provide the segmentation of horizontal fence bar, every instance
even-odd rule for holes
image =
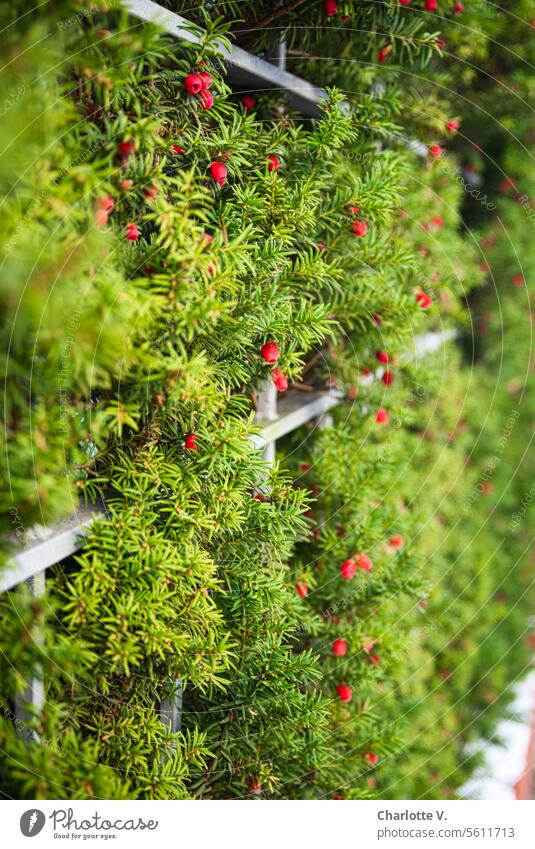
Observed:
[[[8,590],[73,554],[82,546],[84,537],[95,518],[105,515],[103,505],[93,505],[48,528],[38,526],[27,533],[25,546],[0,573],[0,592]],[[310,392],[295,391],[278,398],[275,407],[272,402],[272,391],[265,389],[265,404],[261,405],[256,416],[256,423],[262,427],[262,432],[251,436],[251,440],[256,447],[264,450],[274,442],[309,421],[325,414],[342,400],[343,394],[337,390]],[[403,359],[407,362],[437,351],[445,344],[458,336],[458,331],[449,329],[442,331],[431,331],[414,337],[412,346],[404,352]],[[382,376],[383,370],[379,368],[374,375],[361,376],[360,384],[366,386]]]
[[[11,589],[19,583],[26,580],[71,555],[82,546],[85,533],[96,518],[105,515],[103,505],[92,505],[49,527],[37,526],[27,532],[25,546],[0,573],[0,592]]]
[[[328,392],[315,392],[305,393],[297,391],[279,400],[277,416],[274,420],[265,422],[261,418],[257,418],[258,423],[263,425],[262,433],[251,437],[251,441],[259,448],[263,448],[267,444],[272,442],[286,435],[312,419],[316,418],[338,404],[344,395],[336,389]]]
[[[318,104],[328,96],[324,90],[293,74],[234,45],[230,50],[220,43],[219,52],[228,72],[227,77],[230,83],[245,90],[272,90],[286,93],[293,107],[304,115],[314,117],[319,115]],[[189,43],[198,44],[203,37],[195,31],[188,20],[179,15],[165,9],[151,0],[125,0],[124,6],[135,18],[158,25],[162,30],[178,39]]]

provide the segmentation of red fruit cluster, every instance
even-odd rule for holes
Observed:
[[[346,641],[342,639],[338,639],[333,642],[332,650],[333,648],[333,653],[337,656],[344,656],[347,651],[348,645]]]
[[[464,4],[461,2],[456,2],[453,7],[453,10],[455,14],[460,14],[464,12]]]
[[[432,158],[437,158],[441,156],[443,152],[443,150],[441,146],[437,144],[435,144],[430,146],[428,150],[429,154]]]
[[[382,376],[382,381],[385,386],[389,386],[392,384],[393,380],[393,372],[389,370],[385,370]]]
[[[108,221],[109,214],[113,209],[115,204],[113,198],[109,195],[104,195],[104,196],[95,200],[95,211],[94,218],[96,226],[102,227],[106,225]]]
[[[212,177],[218,185],[222,186],[225,184],[228,174],[228,170],[224,164],[217,161],[210,164],[210,172]]]
[[[377,61],[380,63],[384,63],[392,51],[392,45],[388,45],[378,51],[377,56]]]
[[[139,231],[136,225],[132,223],[127,225],[126,239],[130,241],[137,241],[139,238]]]
[[[270,340],[261,347],[260,352],[263,359],[267,364],[272,365],[278,361],[280,354],[280,350],[277,344]],[[279,392],[283,392],[287,390],[288,386],[288,382],[287,378],[279,368],[274,368],[271,374],[273,382]]]
[[[118,143],[118,149],[119,153],[123,156],[127,156],[135,151],[135,142],[132,140],[126,140]]]
[[[337,4],[334,0],[325,0],[323,7],[325,13],[327,17],[333,16],[337,13],[338,9]]]
[[[416,301],[422,309],[426,309],[430,307],[432,302],[430,296],[423,292],[419,292],[416,296]]]
[[[386,409],[381,407],[376,413],[375,420],[377,424],[388,424],[388,413]]]
[[[342,576],[345,580],[349,580],[355,576],[357,569],[357,567],[353,559],[346,559],[342,564],[340,571]]]
[[[240,102],[244,108],[247,112],[253,109],[255,105],[255,98],[251,95],[246,94],[240,98]]]
[[[388,353],[384,351],[380,350],[376,352],[376,358],[380,363],[385,364],[389,364],[390,360]]]
[[[182,155],[186,152],[185,151],[181,146],[174,144],[171,147],[173,153],[177,155]]]
[[[337,686],[337,692],[340,699],[344,702],[350,702],[352,698],[352,690],[350,686],[344,683]]]
[[[366,761],[372,765],[376,765],[378,761],[378,755],[372,752],[368,752],[365,756]]]
[[[373,563],[370,557],[366,554],[359,554],[355,556],[354,560],[356,564],[357,568],[361,569],[365,571],[371,571],[372,567],[373,567]]]
[[[196,441],[197,437],[195,433],[191,433],[186,436],[185,441],[185,449],[189,451],[193,451],[198,450],[198,446]]]
[[[438,7],[438,3],[437,0],[426,0],[425,5],[425,7],[426,11],[430,11],[431,12],[436,11]]]
[[[393,535],[389,541],[390,546],[396,549],[401,549],[404,545],[404,539],[402,535]]]
[[[146,187],[145,187],[143,191],[145,196],[150,200],[154,200],[158,195],[159,194],[159,190],[154,185],[150,185]]]
[[[346,580],[353,578],[358,568],[364,571],[372,571],[373,563],[370,557],[365,554],[358,554],[353,557],[348,559],[343,562],[340,570],[342,577]]]
[[[203,85],[202,80],[200,76],[196,74],[189,74],[184,80],[184,87],[187,93],[191,95],[195,95],[199,94],[202,89],[203,91]]]
[[[279,368],[275,368],[272,372],[272,380],[278,391],[283,392],[287,390],[288,386],[288,380],[286,376],[282,372]]]
[[[187,93],[194,96],[198,95],[203,109],[208,109],[213,106],[214,100],[212,93],[208,90],[212,87],[212,79],[209,73],[203,72],[196,74],[189,74],[184,81],[184,87]]]
[[[518,287],[522,286],[524,282],[524,277],[522,274],[518,273],[513,276],[512,281],[514,286]]]
[[[306,583],[305,583],[301,581],[295,584],[295,586],[297,593],[300,597],[305,597],[308,595],[309,589]]]
[[[278,170],[280,166],[280,161],[278,157],[274,155],[267,155],[268,165],[268,169],[270,172]]]
[[[363,221],[357,220],[352,223],[352,229],[355,236],[361,237],[365,235],[368,231],[368,225]]]
[[[255,794],[259,794],[261,791],[261,785],[257,778],[249,777],[247,780],[247,782],[250,793]]]
[[[261,355],[265,362],[269,364],[273,364],[277,362],[280,354],[280,350],[277,344],[271,341],[264,344],[260,349]]]
[[[456,133],[459,127],[459,122],[454,119],[450,119],[446,124],[447,129],[452,132]]]

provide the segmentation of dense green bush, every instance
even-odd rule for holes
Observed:
[[[532,599],[524,554],[529,465],[524,456],[525,427],[534,405],[522,382],[530,344],[521,289],[510,285],[511,252],[524,238],[527,281],[531,238],[523,234],[528,205],[505,200],[512,248],[489,219],[489,204],[466,203],[466,184],[457,163],[469,161],[466,137],[456,137],[457,155],[419,156],[410,141],[416,133],[428,145],[455,138],[454,115],[464,112],[467,127],[477,126],[488,94],[472,105],[436,94],[443,86],[473,84],[444,52],[433,20],[392,3],[343,3],[345,62],[328,61],[336,49],[322,3],[301,3],[306,36],[297,35],[294,16],[281,16],[293,69],[332,86],[318,121],[302,121],[274,92],[243,102],[221,76],[216,45],[239,14],[261,23],[272,3],[220,4],[225,21],[198,15],[208,34],[198,47],[173,43],[104,2],[87,9],[68,1],[30,18],[26,3],[16,3],[19,20],[6,36],[0,180],[3,188],[2,272],[4,412],[2,525],[6,559],[35,523],[48,523],[72,512],[80,501],[105,500],[108,515],[93,526],[82,554],[50,570],[45,599],[33,597],[25,585],[1,597],[1,791],[19,798],[189,798],[448,797],[470,774],[464,747],[479,735],[490,736],[507,703],[507,685],[522,672],[530,655],[522,639]],[[267,467],[250,440],[257,393],[274,376],[260,349],[271,340],[281,349],[276,365],[297,393],[337,386],[344,400],[321,426],[304,427],[279,443],[277,464]],[[413,335],[427,330],[464,327],[489,312],[474,367],[448,349],[428,358],[410,358]],[[44,674],[46,705],[23,724],[14,716],[29,677]],[[176,691],[178,679],[184,688],[182,727],[177,733],[161,720],[161,700]],[[237,24],[231,31],[250,48],[271,48],[273,20],[259,29]],[[474,45],[474,61],[486,65],[491,37],[509,35],[497,12]],[[479,250],[488,243],[496,278],[506,287],[506,309],[496,309]],[[212,75],[213,106],[186,92],[183,82],[192,71]],[[469,45],[464,29],[449,21],[447,38],[462,55]],[[463,227],[461,212],[489,230],[480,241]],[[362,379],[377,368],[378,351],[389,357],[377,381]],[[322,65],[301,53],[314,46],[327,50]],[[503,144],[497,166],[525,180],[507,163]],[[393,46],[387,62],[375,61],[385,42]],[[345,655],[333,655],[333,640],[347,642]],[[365,64],[349,62],[365,43]],[[487,468],[498,451],[490,492]],[[516,340],[503,351],[502,328]],[[522,78],[521,59],[509,73]],[[506,353],[499,383],[494,370]]]

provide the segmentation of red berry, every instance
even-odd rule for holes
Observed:
[[[114,199],[109,195],[104,195],[104,196],[95,200],[95,204],[96,208],[108,212],[112,211],[114,207]]]
[[[197,76],[201,79],[202,86],[204,90],[211,88],[213,80],[210,74],[206,72],[199,72]]]
[[[121,188],[126,191],[130,189],[133,185],[133,180],[131,179],[125,179],[121,181]]]
[[[240,98],[240,102],[246,111],[249,111],[253,109],[255,105],[255,98],[251,95],[246,94]]]
[[[215,162],[210,165],[210,171],[211,175],[216,182],[222,187],[225,183],[227,178],[228,172],[226,167],[223,163]]]
[[[109,213],[105,209],[97,207],[94,212],[94,222],[97,227],[104,227],[108,222]]]
[[[136,225],[131,223],[127,225],[126,239],[130,241],[137,241],[139,237],[139,231]]]
[[[384,351],[377,351],[376,354],[376,359],[380,362],[384,364],[389,364],[390,360],[388,353]]]
[[[278,170],[280,166],[280,162],[279,158],[274,155],[267,155],[268,165],[268,169],[270,172]]]
[[[404,545],[404,539],[402,535],[395,535],[390,538],[389,542],[392,547],[397,549],[401,549]]]
[[[325,0],[323,8],[326,16],[330,17],[336,14],[338,10],[337,3],[333,0]]]
[[[424,292],[419,292],[416,296],[416,300],[422,309],[426,309],[430,307],[432,302],[430,296]]]
[[[376,765],[378,761],[378,755],[372,752],[368,752],[367,754],[366,752],[365,759],[372,765]]]
[[[196,441],[197,437],[195,433],[191,433],[186,436],[185,441],[185,449],[189,451],[193,451],[198,450],[198,446]]]
[[[124,155],[129,155],[135,151],[135,142],[131,140],[126,141],[122,141],[118,143],[118,152]]]
[[[247,780],[249,791],[253,794],[259,794],[261,791],[261,785],[257,779],[250,776]]]
[[[196,74],[189,74],[184,80],[184,87],[187,93],[191,95],[196,95],[200,93],[203,88],[203,84],[202,80],[200,76]]]
[[[382,376],[382,381],[385,386],[388,386],[392,384],[393,380],[393,375],[392,371],[386,369]]]
[[[342,564],[340,571],[342,576],[345,580],[349,580],[355,576],[357,569],[357,567],[353,559],[346,559]]]
[[[349,211],[356,215],[358,215],[360,212],[360,208],[356,206],[352,207],[349,207]]]
[[[300,597],[305,597],[308,595],[309,589],[305,582],[300,581],[295,584],[295,588],[297,592]]]
[[[362,221],[357,221],[352,222],[352,227],[354,235],[361,237],[365,235],[368,231],[368,227],[366,223]]]
[[[370,665],[378,665],[379,663],[379,657],[376,653],[367,658],[367,663]]]
[[[337,692],[340,699],[345,702],[350,702],[352,698],[352,690],[350,686],[346,684],[339,684],[337,687]]]
[[[145,196],[150,200],[154,200],[158,195],[159,194],[159,190],[154,185],[150,185],[146,187],[145,187],[143,191]]]
[[[388,57],[392,49],[390,45],[378,51],[377,56],[377,61],[380,63],[384,63]]]
[[[520,287],[524,282],[524,277],[523,275],[519,273],[520,274],[515,274],[512,279],[513,284],[518,287]]]
[[[277,368],[272,371],[272,380],[278,391],[283,392],[287,390],[288,386],[288,381],[287,377],[283,374],[279,368]]]
[[[171,148],[173,153],[178,155],[182,155],[186,152],[185,151],[181,146],[174,144],[173,144]]]
[[[376,314],[372,314],[372,319],[377,326],[380,326],[382,323],[382,319],[380,315]]]
[[[333,642],[333,653],[338,656],[343,656],[346,654],[348,646],[346,641],[342,639],[338,639]]]
[[[426,0],[425,5],[425,9],[428,11],[436,11],[438,5],[437,0]]]
[[[269,364],[273,364],[277,362],[280,354],[280,350],[277,344],[273,342],[267,342],[260,348],[261,355],[265,362]]]
[[[317,251],[324,252],[326,248],[326,247],[324,243],[317,243],[316,248],[319,250]]]
[[[399,0],[401,6],[402,5],[408,5],[410,4],[410,0]]]
[[[447,45],[445,39],[440,36],[439,36],[436,41],[437,46],[442,52],[446,49]]]
[[[442,147],[440,145],[436,144],[431,146],[430,146],[428,151],[431,157],[436,158],[440,157],[442,155],[443,151]]]
[[[388,412],[383,408],[379,408],[375,416],[376,423],[381,424],[388,424]]]
[[[456,2],[454,5],[453,10],[455,14],[460,14],[464,12],[464,4],[461,2]]]
[[[357,554],[354,559],[357,567],[365,571],[371,571],[372,567],[373,567],[373,563],[371,559],[368,555],[364,554]]]
[[[452,132],[457,132],[457,131],[459,127],[459,122],[454,119],[450,119],[446,124],[447,129],[451,131]]]
[[[214,98],[211,92],[207,90],[203,89],[199,95],[201,102],[203,110],[208,110],[213,106],[214,102]]]

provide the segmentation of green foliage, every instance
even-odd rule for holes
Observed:
[[[171,44],[152,27],[135,25],[122,9],[102,4],[88,12],[67,1],[35,16],[19,1],[20,25],[5,36],[6,73],[0,84],[8,120],[2,123],[0,177],[3,193],[1,325],[5,423],[2,432],[2,531],[6,558],[36,522],[46,524],[73,511],[80,499],[105,501],[106,515],[93,526],[81,554],[50,571],[44,600],[32,596],[25,585],[0,598],[2,791],[21,798],[233,798],[261,794],[276,798],[451,797],[471,772],[465,746],[481,735],[490,736],[508,701],[507,684],[522,673],[527,656],[522,636],[531,599],[525,574],[530,470],[522,441],[534,404],[523,380],[530,335],[522,293],[508,283],[519,245],[528,278],[532,243],[523,227],[533,192],[528,167],[507,168],[529,199],[521,204],[503,199],[514,247],[493,223],[479,242],[462,228],[461,211],[485,227],[489,208],[467,204],[458,161],[466,162],[466,142],[458,140],[456,157],[423,158],[414,153],[413,133],[428,143],[445,137],[445,122],[459,109],[442,96],[442,85],[464,84],[466,74],[443,56],[432,19],[394,3],[343,2],[338,13],[349,16],[339,43],[318,1],[291,10],[265,3],[223,3],[194,19],[208,30],[199,45]],[[221,74],[216,45],[231,36],[256,49],[272,48],[272,25],[288,37],[290,65],[311,78],[320,74],[307,50],[322,51],[321,83],[331,86],[319,120],[304,123],[275,94],[257,94],[254,110],[246,111]],[[299,396],[336,385],[344,399],[328,421],[302,428],[278,443],[279,461],[268,467],[253,446],[255,402],[271,373],[259,350],[266,341],[277,341],[280,367]],[[473,372],[452,351],[421,360],[410,358],[412,336],[430,329],[471,325],[465,297],[473,290],[472,303],[485,321]],[[215,104],[208,110],[183,89],[187,73],[210,72]],[[492,39],[509,33],[497,12],[474,41],[474,55],[490,62]],[[45,707],[16,719],[28,680],[44,676]],[[482,245],[507,293],[503,306],[492,303],[479,253]],[[184,688],[181,731],[170,730],[164,704]],[[339,566],[359,554],[370,555],[374,566],[344,581]],[[393,382],[367,379],[377,368],[376,351],[388,352]],[[492,94],[483,94],[474,108],[463,104],[467,126],[475,125]],[[469,43],[464,28],[449,22],[460,61]],[[497,451],[492,489],[478,487]],[[210,173],[215,161],[228,171],[220,186]],[[333,656],[333,639],[349,642],[344,657]],[[341,682],[353,688],[350,703],[337,698]],[[390,46],[388,65],[374,61],[383,47]],[[354,235],[354,220],[367,223],[366,235]],[[375,422],[380,407],[388,413],[387,425]],[[416,299],[422,292],[432,298],[427,310]],[[403,85],[414,69],[419,84]]]

